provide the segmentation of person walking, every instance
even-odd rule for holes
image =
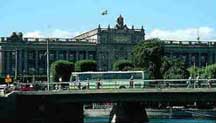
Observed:
[[[198,87],[199,89],[201,86],[201,84],[199,80],[199,76],[198,74],[194,83],[194,88]]]
[[[211,88],[212,86],[212,82],[209,78],[207,81],[208,83],[208,88]]]
[[[100,89],[101,83],[99,78],[96,83],[96,88],[99,89]]]
[[[90,89],[90,85],[88,77],[87,79],[87,85],[86,89]]]
[[[191,88],[191,84],[192,86],[191,81],[192,78],[191,75],[187,81],[187,88]]]
[[[133,88],[134,84],[133,78],[133,74],[130,78],[129,83],[129,88]]]

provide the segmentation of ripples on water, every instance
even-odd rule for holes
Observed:
[[[204,119],[150,119],[150,122],[148,123],[216,123],[216,120]],[[85,122],[83,123],[108,123],[108,119],[109,121],[108,117],[87,117],[86,119],[85,117]]]

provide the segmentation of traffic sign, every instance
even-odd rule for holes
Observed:
[[[7,83],[11,83],[12,81],[12,79],[9,74],[5,77],[5,82]]]

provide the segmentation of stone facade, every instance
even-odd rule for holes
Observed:
[[[202,67],[207,65],[216,63],[216,42],[209,42],[205,41],[201,42],[197,41],[164,41],[165,43],[165,56],[167,56],[171,58],[178,58],[184,61],[188,67],[191,66],[195,66]]]
[[[76,61],[86,59],[96,59],[96,44],[94,43],[89,42],[85,41],[66,41],[66,39],[58,39],[62,41],[58,41],[57,39],[30,39],[30,38],[19,41],[18,40],[14,41],[13,41],[9,39],[3,39],[2,37],[0,49],[1,48],[0,56],[1,73],[3,75],[7,74],[14,75],[15,73],[15,68],[17,68],[17,74],[18,76],[27,75],[34,75],[32,74],[39,75],[46,75],[46,69],[47,63],[46,54],[47,40],[49,40],[49,58],[50,64],[55,61],[58,60],[63,60]],[[15,67],[16,65],[17,63],[17,67]]]
[[[0,40],[0,71],[1,75],[5,76],[7,74],[14,76],[16,72],[18,77],[29,75],[46,75],[46,71],[47,61],[46,57],[47,41],[49,46],[49,58],[50,64],[57,60],[67,60],[75,62],[79,60],[88,59],[96,60],[98,66],[98,70],[103,71],[112,69],[112,65],[116,60],[123,59],[128,59],[131,53],[132,47],[138,43],[139,41],[144,40],[145,33],[143,27],[140,29],[134,29],[134,26],[130,29],[124,24],[124,20],[122,16],[117,19],[117,23],[114,28],[110,28],[110,25],[106,28],[101,28],[100,25],[95,29],[88,32],[82,34],[70,39],[57,38],[23,38],[21,33],[18,34],[14,33],[9,37],[2,37]]]

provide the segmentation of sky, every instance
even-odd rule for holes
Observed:
[[[25,37],[55,37],[70,38],[81,33],[97,28],[99,24],[103,27],[107,27],[110,23],[110,27],[114,27],[116,23],[116,18],[121,14],[124,18],[126,23],[130,28],[133,24],[135,28],[140,28],[144,26],[146,33],[146,38],[158,38],[170,40],[196,40],[199,33],[200,37],[200,40],[216,40],[216,0],[0,0],[0,37],[10,36],[12,32],[23,32]],[[100,14],[107,9],[108,14],[104,16]]]

